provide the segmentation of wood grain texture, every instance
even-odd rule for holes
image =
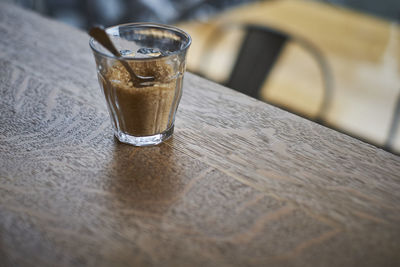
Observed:
[[[88,46],[88,37],[85,33],[12,6],[0,4],[0,177],[0,266],[264,266],[268,264],[275,266],[395,266],[400,264],[400,158],[386,152],[188,73],[185,78],[184,93],[177,116],[174,137],[160,146],[141,148],[120,144],[114,139],[104,101],[97,83],[94,62]]]

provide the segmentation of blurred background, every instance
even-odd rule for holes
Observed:
[[[178,22],[190,20],[204,20],[227,9],[238,7],[251,3],[258,2],[265,2],[258,0],[0,0],[4,2],[11,2],[39,12],[48,16],[55,18],[71,25],[85,29],[94,24],[112,25],[129,22],[138,21],[149,21],[161,23],[174,24]],[[386,19],[399,22],[400,18],[400,1],[396,0],[321,0],[319,1],[331,5],[335,5],[356,10]]]
[[[130,0],[0,0],[4,2],[11,2],[85,30],[94,24],[111,25],[123,23],[144,21],[178,25],[191,34],[193,41],[188,57],[188,69],[192,72],[279,107],[397,154],[400,152],[400,0],[322,0],[318,1],[302,0]]]

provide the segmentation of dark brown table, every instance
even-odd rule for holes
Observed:
[[[400,266],[400,158],[370,145],[316,124],[188,73],[184,82],[184,93],[177,116],[174,137],[159,146],[138,148],[118,143],[113,137],[106,107],[97,82],[93,57],[88,45],[88,37],[84,32],[6,4],[0,5],[0,266],[290,266]]]

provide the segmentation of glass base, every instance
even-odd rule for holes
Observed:
[[[114,132],[116,137],[120,142],[136,146],[148,146],[157,145],[168,139],[172,136],[174,129],[174,125],[171,126],[171,127],[162,133],[150,136],[144,136],[140,137],[134,136],[118,131]]]

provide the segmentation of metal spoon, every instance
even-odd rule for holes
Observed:
[[[111,40],[106,32],[103,27],[99,26],[95,26],[97,27],[92,27],[89,31],[89,35],[92,37],[103,46],[110,52],[115,56],[119,58],[122,58],[122,56],[118,50],[116,49]],[[123,60],[119,59],[118,59],[128,72],[130,74],[132,83],[136,87],[141,87],[146,86],[142,83],[154,81],[154,77],[143,77],[135,74],[134,72],[127,62]]]

